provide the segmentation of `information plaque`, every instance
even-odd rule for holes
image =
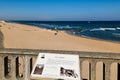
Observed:
[[[42,77],[42,79],[46,78],[55,79],[72,80],[80,80],[80,72],[79,59],[79,55],[73,55],[65,54],[61,54],[45,53],[39,53],[38,58],[37,56],[37,60],[34,66],[31,74],[31,78],[37,79],[41,79]]]

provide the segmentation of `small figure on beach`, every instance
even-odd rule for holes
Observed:
[[[56,35],[58,34],[58,31],[57,31],[53,34]]]
[[[54,28],[56,32],[53,34],[55,35],[59,34],[58,33],[57,27]]]

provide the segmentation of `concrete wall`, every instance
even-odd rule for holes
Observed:
[[[0,29],[0,48],[4,48],[4,37],[2,32],[1,31]]]
[[[71,51],[67,51],[49,50],[27,49],[9,49],[3,48],[5,49],[0,49],[0,80],[38,80],[36,79],[31,79],[30,74],[31,71],[33,67],[37,57],[38,53],[48,53],[65,54],[75,54],[79,55],[80,59],[80,70],[81,80],[120,80],[118,70],[119,72],[120,67],[118,67],[118,64],[120,64],[120,54],[110,53],[91,52],[85,52]],[[40,80],[55,80],[53,79],[37,79]],[[112,64],[115,64],[116,66],[111,67]],[[87,66],[86,64],[87,61]],[[21,75],[22,73],[22,77]],[[20,64],[22,65],[19,65]]]

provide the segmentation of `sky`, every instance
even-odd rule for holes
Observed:
[[[119,20],[120,22],[120,0],[0,0],[0,19],[5,20],[32,20],[49,21],[98,21]]]

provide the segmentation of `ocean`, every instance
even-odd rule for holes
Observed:
[[[72,34],[74,35],[86,37],[91,38],[110,41],[116,42],[120,42],[120,21],[9,21],[12,22],[23,24],[38,26],[38,27],[54,30],[63,30],[67,32],[68,34]]]

